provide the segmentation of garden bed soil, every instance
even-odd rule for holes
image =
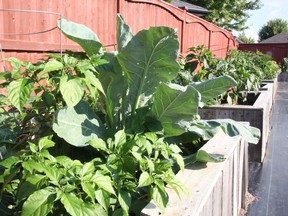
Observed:
[[[240,136],[234,137],[229,137],[222,132],[220,132],[201,148],[209,153],[224,155],[225,159],[223,162],[195,163],[187,166],[183,172],[179,172],[175,177],[185,185],[189,192],[188,195],[181,192],[181,200],[173,189],[167,187],[167,191],[169,195],[169,202],[165,211],[162,215],[161,212],[153,202],[149,203],[141,212],[141,216],[164,215],[168,216],[181,215],[205,216],[218,215],[239,215],[241,209],[246,209],[247,205],[248,177],[248,145]]]
[[[249,161],[258,162],[263,162],[264,157],[265,157],[267,141],[269,136],[270,130],[270,114],[273,102],[273,84],[267,84],[267,90],[260,91],[259,95],[253,105],[229,105],[227,104],[215,105],[199,109],[199,114],[202,119],[232,119],[237,121],[246,122],[250,122],[250,126],[260,129],[261,133],[261,137],[257,145],[250,143],[248,153],[249,151]]]

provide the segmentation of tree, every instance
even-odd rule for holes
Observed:
[[[248,44],[255,43],[255,42],[254,38],[250,37],[249,37],[246,35],[245,34],[243,31],[238,37],[239,40],[246,44]]]
[[[285,20],[278,18],[277,19],[273,19],[268,21],[260,30],[258,36],[259,34],[259,40],[261,41],[283,32],[288,32],[288,22]]]
[[[205,8],[206,8],[212,12],[203,18],[217,25],[226,29],[231,30],[241,31],[247,28],[246,22],[249,17],[248,10],[254,10],[259,9],[262,5],[260,0],[239,0],[235,1],[231,0],[187,0],[185,1]]]

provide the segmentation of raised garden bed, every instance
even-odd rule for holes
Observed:
[[[187,188],[191,192],[187,195],[181,194],[181,200],[172,188],[166,188],[169,195],[169,201],[168,206],[163,215],[191,215],[196,216],[200,215],[204,216],[219,215],[239,215],[240,209],[242,208],[246,208],[245,198],[247,193],[248,181],[248,166],[247,143],[242,140],[239,136],[231,138],[222,133],[219,133],[201,148],[211,154],[219,154],[224,155],[225,159],[223,162],[213,163],[215,162],[203,163],[197,163],[187,166],[183,172],[179,172],[176,176]],[[142,211],[141,215],[162,215],[161,212],[154,203],[149,203]]]
[[[261,138],[257,145],[249,145],[249,161],[254,162],[262,162],[265,156],[267,143],[270,131],[270,112],[272,107],[273,99],[273,83],[268,83],[266,89],[267,90],[261,90],[255,102],[251,105],[230,105],[226,104],[220,105],[215,105],[199,109],[199,113],[202,119],[232,119],[238,121],[250,122],[250,125],[260,129],[261,131]]]

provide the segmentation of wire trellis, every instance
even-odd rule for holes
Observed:
[[[10,12],[29,13],[34,13],[47,14],[59,16],[60,24],[59,24],[61,29],[62,27],[62,18],[64,18],[63,14],[59,13],[46,11],[36,10],[30,10],[14,9],[10,9],[0,8],[0,12]],[[20,32],[10,33],[0,32],[0,36],[7,36],[26,35],[32,35],[41,34],[53,31],[53,30],[57,29],[57,26],[54,26],[51,28],[40,31],[32,32],[24,32],[18,33]],[[1,44],[0,43],[1,60],[3,67],[4,71],[6,70],[6,66],[5,65],[3,48]],[[59,45],[60,47],[60,55],[62,56],[62,33],[63,32],[59,31],[60,33]]]

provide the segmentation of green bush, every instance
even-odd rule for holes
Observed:
[[[189,48],[190,52],[182,62],[182,74],[187,74],[180,79],[184,82],[185,78],[190,76],[187,73],[192,75],[191,80],[198,81],[208,80],[212,78],[224,75],[228,75],[235,79],[237,83],[237,85],[216,99],[217,103],[223,103],[227,102],[230,104],[244,103],[247,99],[248,92],[258,92],[263,80],[270,79],[274,79],[279,71],[279,67],[275,61],[274,62],[270,56],[257,52],[255,53],[236,50],[230,50],[226,58],[218,59],[212,55],[211,51],[201,46]]]
[[[286,58],[283,58],[281,65],[281,71],[284,72],[288,72],[288,57],[284,57]]]

